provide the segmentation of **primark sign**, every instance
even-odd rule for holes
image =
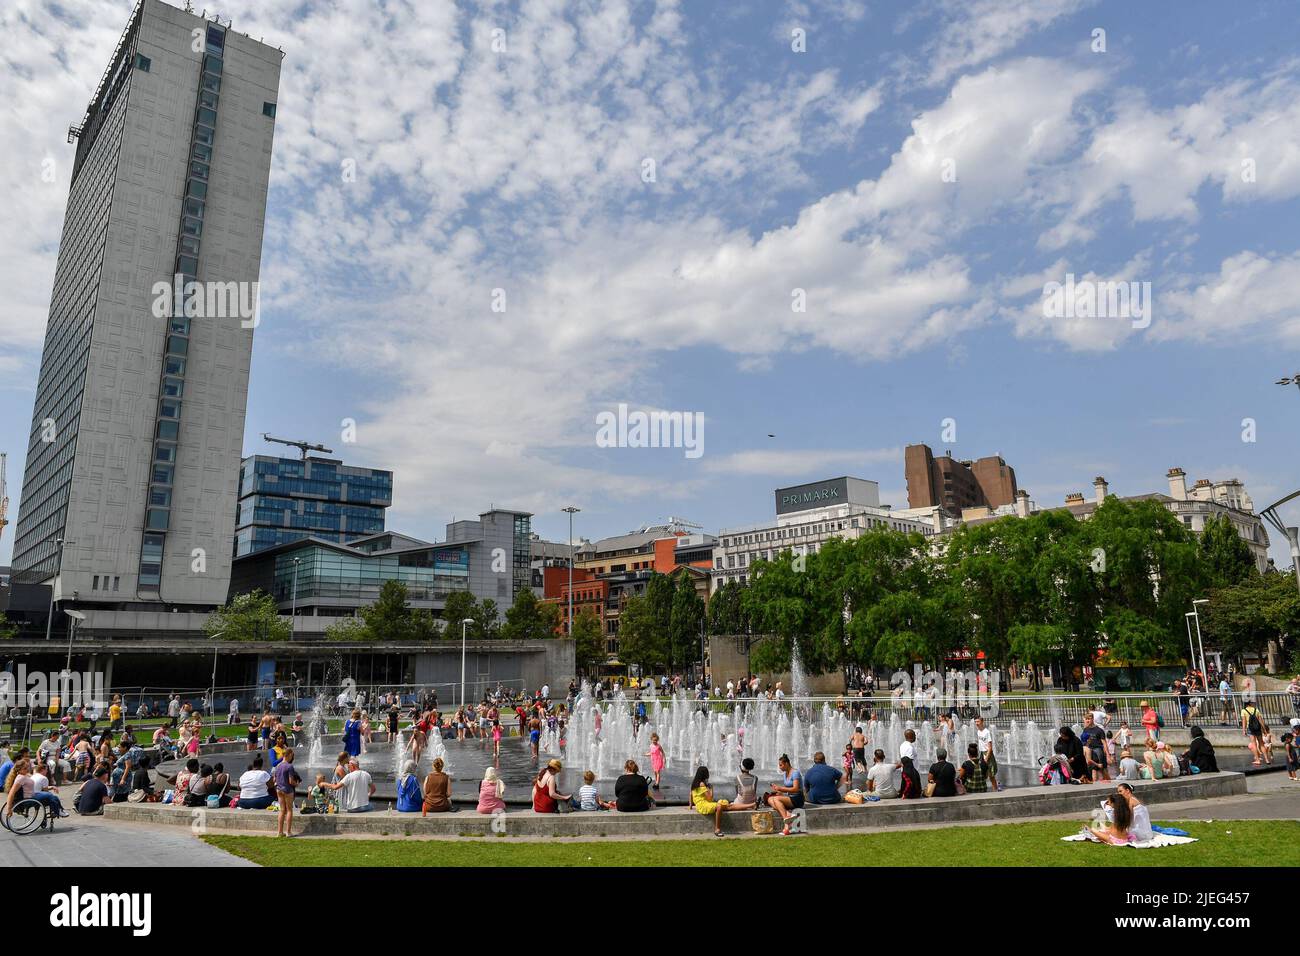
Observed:
[[[838,478],[787,488],[777,489],[775,493],[776,503],[776,514],[780,515],[824,506],[848,503],[848,478]]]

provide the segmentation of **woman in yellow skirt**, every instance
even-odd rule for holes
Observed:
[[[730,802],[726,799],[715,801],[712,788],[708,785],[709,771],[707,767],[701,766],[697,770],[691,785],[691,802],[696,811],[705,817],[713,815],[715,823],[715,836],[722,837],[721,822],[722,814],[727,811]]]

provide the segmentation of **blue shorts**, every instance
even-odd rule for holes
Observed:
[[[534,744],[538,743],[540,739],[540,731],[530,731],[530,742]]]

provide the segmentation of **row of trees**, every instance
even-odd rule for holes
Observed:
[[[1230,654],[1257,653],[1280,635],[1300,635],[1300,594],[1287,574],[1258,574],[1251,551],[1226,518],[1212,518],[1200,538],[1157,501],[1123,501],[1112,497],[1083,522],[1061,509],[960,527],[940,550],[918,535],[877,528],[854,540],[831,539],[815,554],[797,558],[789,553],[751,566],[749,586],[715,596],[726,601],[710,609],[710,623],[773,636],[753,646],[751,664],[757,670],[785,670],[796,637],[807,669],[819,672],[870,666],[905,667],[916,661],[938,667],[960,649],[982,651],[990,662],[1069,668],[1093,662],[1101,648],[1114,663],[1184,660],[1187,643],[1185,618],[1194,598],[1211,597],[1202,622],[1208,641]]]

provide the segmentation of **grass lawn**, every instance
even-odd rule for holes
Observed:
[[[219,835],[203,837],[210,844],[265,866],[457,866],[853,866],[1213,866],[1300,866],[1300,821],[1238,821],[1173,823],[1199,839],[1195,844],[1145,851],[1082,843],[1064,843],[1059,838],[1077,831],[1079,824],[1063,820],[867,834],[699,840],[508,842],[501,840],[392,840],[320,838],[289,839]]]

